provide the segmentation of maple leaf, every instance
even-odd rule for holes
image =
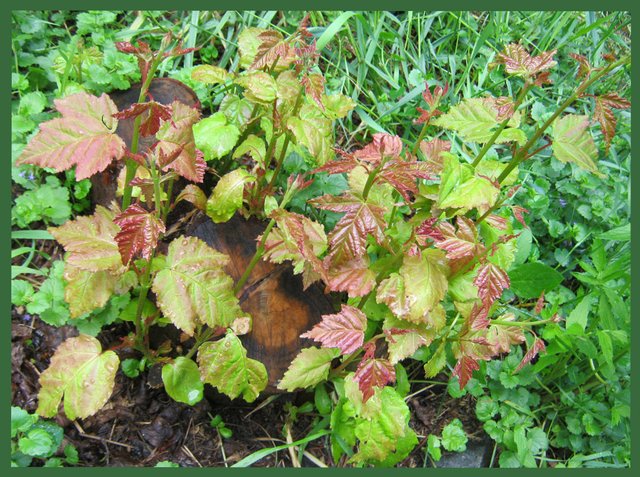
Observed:
[[[362,400],[364,404],[368,399],[374,395],[375,387],[383,387],[388,383],[395,381],[395,368],[387,359],[374,358],[375,346],[370,342],[366,347],[365,355],[363,357],[357,368],[353,378],[358,384],[359,388],[363,396]]]
[[[525,342],[525,337],[522,327],[518,326],[508,326],[500,324],[502,325],[491,325],[488,330],[486,337],[492,349],[495,354],[503,353],[507,353],[510,351],[511,345]],[[499,317],[500,321],[515,321],[515,317],[513,313],[508,313]]]
[[[416,236],[416,240],[419,245],[423,247],[427,246],[427,239],[430,239],[434,241],[441,241],[445,240],[445,237],[440,229],[435,225],[438,220],[438,217],[431,217],[415,228],[414,232]]]
[[[337,197],[330,195],[326,195],[310,200],[309,203],[319,208],[336,212],[343,212],[344,216],[340,219],[328,237],[331,248],[330,255],[341,254],[351,259],[366,254],[366,247],[367,237],[370,233],[380,245],[383,241],[386,224],[384,217],[385,208],[369,203],[349,193]]]
[[[154,213],[150,213],[137,204],[133,204],[127,208],[124,212],[115,217],[114,221],[121,229],[115,237],[122,259],[123,264],[127,265],[133,257],[139,255],[148,260],[150,259],[152,253],[156,248],[158,240],[160,234],[166,232],[165,225]]]
[[[437,109],[441,100],[447,93],[449,88],[447,83],[444,88],[438,85],[434,89],[433,95],[427,83],[425,86],[425,90],[422,95],[424,99],[429,106],[429,111],[417,106],[417,111],[421,113],[420,117],[414,122],[419,123],[426,123],[432,118],[443,113]]]
[[[485,307],[489,308],[495,300],[501,296],[504,289],[510,288],[510,280],[508,274],[501,268],[491,262],[487,262],[479,267],[476,277],[472,283],[478,287],[478,295]]]
[[[377,133],[374,134],[371,142],[361,149],[353,153],[353,157],[359,160],[372,163],[377,164],[385,157],[395,158],[399,158],[402,150],[402,141],[398,136],[385,133]]]
[[[205,211],[206,207],[207,198],[204,192],[197,186],[193,184],[188,184],[185,188],[181,190],[180,194],[175,198],[175,204],[183,200],[187,201],[194,205],[197,209],[201,211]]]
[[[381,282],[377,289],[376,299],[377,303],[385,303],[397,317],[416,323],[432,323],[432,314],[445,295],[448,286],[447,275],[448,269],[443,251],[429,248],[418,255],[405,255],[399,273],[393,273],[386,279]]]
[[[475,303],[468,318],[468,322],[471,330],[475,331],[487,328],[490,323],[489,317],[488,319],[489,308],[483,304],[482,305]]]
[[[537,337],[536,337],[531,347],[527,351],[515,371],[516,372],[520,371],[525,365],[532,361],[534,357],[540,353],[545,351],[546,347],[545,346],[544,341]]]
[[[339,348],[343,354],[351,354],[362,346],[364,339],[364,333],[367,323],[367,319],[365,315],[362,311],[355,307],[343,304],[340,312],[336,314],[323,315],[321,322],[315,325],[313,329],[301,335],[300,337],[312,339],[321,343],[324,348]]]
[[[324,172],[331,174],[338,174],[345,173],[349,172],[359,165],[359,162],[351,155],[342,151],[339,150],[335,151],[348,156],[343,159],[340,159],[331,161],[320,167],[315,169],[310,173],[314,174]]]
[[[503,217],[496,214],[490,214],[485,219],[486,223],[490,225],[496,229],[504,231],[508,229],[507,219]]]
[[[40,124],[40,130],[27,145],[15,164],[31,164],[54,169],[58,172],[66,170],[76,165],[76,177],[78,181],[89,177],[107,168],[113,160],[121,159],[126,149],[124,141],[115,133],[117,122],[113,117],[118,108],[106,94],[96,97],[83,92],[54,100],[55,107],[62,116]]]
[[[291,46],[283,37],[281,33],[274,30],[267,30],[257,34],[257,40],[259,41],[253,61],[248,69],[260,69],[271,68],[275,63],[280,66],[291,63],[294,58]]]
[[[105,306],[114,293],[118,277],[113,275],[107,271],[89,271],[81,269],[69,263],[65,263],[64,272],[64,278],[66,282],[64,293],[64,297],[69,306],[69,314],[72,319],[77,318],[98,308]]]
[[[578,62],[579,65],[577,75],[578,78],[587,77],[590,75],[593,69],[589,61],[585,56],[573,53],[570,53],[569,56]]]
[[[199,111],[175,100],[171,105],[172,113],[171,119],[163,123],[156,135],[159,142],[156,147],[157,152],[168,158],[178,149],[182,149],[177,158],[163,166],[163,170],[170,169],[192,182],[202,182],[206,165],[201,155],[199,155],[196,149],[192,127],[200,117]]]
[[[441,173],[443,166],[443,159],[440,154],[443,152],[449,152],[451,149],[451,145],[450,141],[438,139],[434,139],[430,141],[422,141],[419,148],[426,160],[427,168],[427,172],[438,175]]]
[[[206,213],[214,222],[219,223],[228,221],[242,206],[243,201],[245,184],[254,182],[256,178],[244,169],[238,168],[224,175],[218,182],[207,202],[206,209]]]
[[[524,48],[521,44],[512,44],[507,45],[504,51],[498,54],[498,58],[497,62],[505,64],[505,69],[508,73],[526,77],[532,77],[551,68],[557,64],[552,58],[558,50],[554,50],[543,52],[539,55],[532,57]]]
[[[324,261],[324,266],[327,276],[327,285],[330,291],[340,291],[348,293],[352,297],[363,296],[369,293],[375,285],[375,274],[369,267],[370,261],[367,255],[344,261],[335,260],[337,257],[327,256]]]
[[[598,171],[596,161],[598,153],[595,143],[588,129],[589,125],[589,116],[568,114],[555,120],[552,126],[552,135],[553,139],[552,148],[554,156],[563,163],[572,162],[580,167],[597,175],[604,176]]]
[[[411,202],[409,192],[415,194],[419,191],[416,182],[418,178],[432,180],[436,178],[429,172],[429,167],[427,163],[414,161],[393,160],[386,163],[375,177],[375,182],[380,182],[387,183],[399,192],[406,202]]]
[[[595,97],[596,102],[594,112],[594,119],[598,121],[601,127],[602,133],[605,140],[605,154],[608,154],[611,142],[615,134],[616,124],[617,122],[612,109],[627,109],[631,107],[631,103],[614,92],[609,92]]]
[[[313,99],[319,107],[320,109],[324,111],[325,107],[322,101],[322,97],[324,90],[325,79],[323,75],[318,73],[313,73],[309,74],[303,75],[301,82],[305,90],[305,93]]]
[[[152,51],[147,43],[142,41],[137,41],[137,47],[129,42],[116,42],[115,45],[118,50],[124,53],[131,54],[137,57],[139,69],[141,73],[141,82],[143,85],[146,81],[151,64],[154,60],[157,54]]]
[[[458,261],[462,259],[468,259],[482,254],[485,250],[483,244],[478,242],[478,233],[474,222],[469,218],[462,216],[458,216],[456,221],[457,227],[457,232],[449,222],[443,222],[437,227],[443,239],[435,241],[435,246],[445,251],[448,259],[452,261]]]
[[[253,402],[267,385],[268,378],[265,366],[260,362],[247,357],[246,351],[238,337],[233,332],[228,331],[223,339],[213,342],[206,342],[199,347],[197,359],[202,381],[217,387],[219,391],[234,399],[242,394],[244,401]]]
[[[525,228],[529,228],[524,219],[524,215],[525,213],[529,213],[529,210],[524,208],[523,207],[514,205],[515,206],[511,206],[512,211],[514,216]]]
[[[499,117],[499,110],[494,107],[495,98],[467,98],[451,108],[448,112],[435,120],[434,125],[457,132],[463,140],[470,142],[486,143],[493,137],[495,130],[502,121]],[[502,130],[496,139],[496,143],[516,142],[521,145],[525,143],[527,138],[524,132],[520,129],[521,113],[515,112],[510,118],[506,128]]]
[[[162,121],[167,121],[171,119],[171,107],[154,101],[150,101],[145,103],[134,103],[129,108],[112,115],[117,119],[125,119],[134,118],[142,115],[142,118],[139,131],[142,136],[151,136],[157,133],[160,127]]]
[[[196,324],[196,320],[213,328],[230,326],[236,318],[247,316],[241,309],[237,298],[233,292],[233,279],[224,272],[224,266],[229,262],[229,257],[217,251],[201,240],[194,237],[180,237],[170,243],[164,267],[154,277],[152,288],[157,297],[157,302],[164,315],[169,318],[174,325],[188,335],[192,337]]]
[[[309,347],[301,350],[291,364],[278,384],[276,388],[290,392],[298,388],[308,388],[317,384],[327,379],[331,365],[332,360],[340,355],[340,351],[336,348],[323,348]]]
[[[491,107],[496,110],[497,114],[496,119],[501,122],[511,117],[515,113],[514,106],[514,102],[512,98],[503,96],[501,97],[487,97],[483,100]]]
[[[65,340],[58,348],[51,359],[51,364],[40,376],[39,380],[41,388],[38,394],[38,407],[36,412],[41,416],[51,418],[56,415],[60,401],[64,398],[64,410],[67,418],[73,420],[79,418],[85,418],[96,413],[107,401],[113,391],[116,373],[119,366],[119,359],[115,352],[111,351],[102,352],[101,343],[96,339],[87,335],[82,335]]]
[[[123,269],[122,260],[115,237],[119,230],[117,225],[113,221],[115,213],[98,205],[94,214],[90,216],[81,216],[74,220],[66,222],[63,226],[47,229],[64,248],[67,253],[66,262],[84,270],[95,272],[107,270],[119,274]]]
[[[422,346],[431,344],[435,336],[445,325],[445,316],[444,309],[440,308],[441,312],[435,312],[431,314],[430,318],[438,317],[437,319],[428,323],[417,324],[398,319],[392,316],[385,317],[383,325],[383,331],[386,337],[389,356],[389,361],[394,365],[400,361],[413,355],[416,350]]]
[[[458,377],[460,389],[462,390],[466,384],[472,376],[473,371],[479,370],[479,363],[473,358],[469,356],[462,356],[458,361],[455,366],[452,375]]]
[[[274,263],[281,263],[285,260],[292,260],[295,274],[305,273],[303,277],[327,278],[322,261],[318,257],[327,249],[327,238],[322,225],[302,215],[286,211],[282,209],[276,209],[268,216],[276,221],[277,225],[267,237],[264,245],[265,249],[264,260],[268,260]],[[304,288],[306,289],[312,282],[305,279]],[[261,236],[256,239],[261,241]]]

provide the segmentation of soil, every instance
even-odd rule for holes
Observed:
[[[160,461],[170,461],[185,467],[229,466],[257,451],[286,443],[287,408],[292,404],[300,406],[314,397],[307,393],[290,393],[261,398],[250,405],[241,400],[230,400],[207,385],[204,399],[193,407],[172,400],[154,378],[152,370],[132,380],[118,371],[114,392],[105,407],[92,417],[71,422],[59,413],[55,421],[64,428],[65,438],[62,447],[69,442],[77,447],[81,466],[153,466]],[[14,307],[12,315],[12,404],[33,413],[37,407],[38,377],[48,366],[55,349],[66,339],[79,333],[73,326],[52,327]],[[473,398],[468,395],[461,399],[450,398],[444,385],[433,385],[425,389],[423,384],[414,386],[411,393],[424,389],[408,400],[412,415],[410,424],[419,437],[420,444],[399,466],[406,467],[433,466],[432,462],[426,460],[424,448],[428,434],[441,435],[442,428],[454,418],[460,419],[469,438],[468,447],[485,445],[487,438],[475,416]],[[345,461],[333,462],[329,449],[329,437],[325,436],[307,444],[305,451],[329,467],[345,465]],[[300,415],[290,427],[290,439],[294,441],[306,437],[321,417],[311,413]],[[129,331],[127,324],[117,324],[105,329],[98,337],[104,348],[117,346]],[[294,467],[290,452],[285,450],[273,453],[254,463],[254,467]],[[234,434],[224,439],[208,423],[215,414],[220,414],[225,424]],[[306,456],[294,465],[313,467],[318,465]],[[482,464],[478,461],[472,465],[486,465],[486,455]],[[446,465],[446,455],[439,465]]]

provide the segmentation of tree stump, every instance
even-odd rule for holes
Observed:
[[[293,267],[287,263],[278,265],[260,259],[242,290],[239,298],[242,309],[253,317],[252,331],[240,337],[250,358],[258,360],[264,363],[268,373],[268,382],[267,393],[279,392],[275,387],[291,363],[302,348],[318,344],[300,336],[321,320],[321,315],[336,312],[329,296],[325,294],[322,287],[317,282],[304,291],[301,276],[293,274]],[[217,224],[201,213],[189,227],[187,234],[200,238],[209,245],[230,257],[230,262],[226,269],[227,273],[237,281],[242,275],[256,251],[256,239],[265,229],[265,224],[254,218],[247,220],[236,214],[229,222]]]

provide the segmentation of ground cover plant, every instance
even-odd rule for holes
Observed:
[[[138,11],[137,16],[108,12],[54,13],[75,32],[45,59],[18,53],[20,44],[46,45],[64,31],[43,32],[47,19],[20,12],[14,17],[15,109],[13,120],[15,203],[12,213],[14,248],[12,268],[12,300],[15,312],[25,311],[52,326],[71,325],[79,331],[59,342],[46,368],[40,370],[36,412],[43,417],[78,421],[105,412],[119,376],[155,378],[170,398],[187,406],[204,405],[205,383],[229,398],[254,403],[269,383],[268,369],[246,353],[241,336],[251,332],[251,319],[239,300],[259,260],[290,264],[305,289],[317,282],[334,297],[335,309],[301,336],[316,343],[301,350],[276,384],[279,391],[311,391],[309,402],[285,405],[284,444],[251,454],[235,464],[249,465],[287,448],[293,466],[307,458],[316,465],[389,466],[406,464],[416,452],[425,456],[421,465],[438,462],[445,451],[464,452],[468,439],[462,422],[455,417],[424,435],[416,432],[412,399],[436,384],[456,400],[470,393],[482,428],[495,443],[491,464],[506,467],[630,465],[629,420],[629,233],[624,181],[628,176],[628,52],[624,14],[599,14],[550,16],[575,36],[570,40],[536,30],[536,23],[498,13],[491,15],[369,12],[238,14],[242,25],[220,33],[233,12],[177,15]],[[169,219],[192,208],[219,224],[238,216],[265,221],[252,258],[236,281],[226,271],[230,258],[196,237],[180,235],[184,220]],[[179,102],[161,104],[148,91],[155,76],[171,73],[194,88],[204,112]],[[88,179],[124,161],[118,202],[90,207]],[[120,111],[105,92],[141,81],[137,102]],[[225,463],[224,441],[234,436],[225,417],[210,415],[207,422],[219,441]],[[37,240],[55,238],[65,255],[54,262]],[[17,428],[29,438],[35,419],[16,407]],[[18,444],[13,465],[29,465],[28,456],[48,458],[53,452],[28,453]],[[179,329],[179,342],[153,340],[154,329]],[[119,121],[134,120],[130,145],[115,133]],[[324,463],[305,450],[318,439],[327,446]],[[294,441],[292,430],[303,416],[313,417],[304,434]],[[582,220],[573,222],[561,193],[582,198],[571,208]],[[227,46],[220,49],[202,39],[211,27]],[[524,45],[509,37],[522,28],[538,40]],[[448,33],[435,43],[425,37],[436,22]],[[586,51],[573,49],[574,42],[598,32]],[[428,66],[424,58],[438,59],[445,51],[448,69]],[[74,456],[47,460],[46,465],[76,464]],[[583,190],[603,190],[607,183],[618,185],[586,199]],[[53,110],[43,92],[55,84]],[[118,342],[103,339],[120,325]],[[47,230],[21,230],[33,223],[48,226]],[[44,208],[41,197],[56,197]],[[105,28],[118,20],[122,30]]]

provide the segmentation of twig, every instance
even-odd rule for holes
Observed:
[[[184,453],[185,452],[188,456],[190,458],[200,467],[203,467],[196,457],[193,454],[189,449],[189,448],[184,445],[181,447]]]
[[[100,441],[104,443],[107,443],[127,448],[128,449],[133,449],[133,446],[108,439],[93,435],[85,433],[80,424],[76,421],[72,421],[74,425],[78,431],[81,437],[87,438]]]

